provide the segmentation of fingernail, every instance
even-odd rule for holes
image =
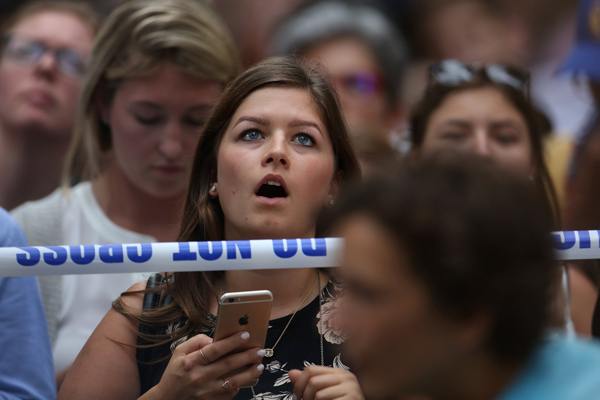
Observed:
[[[247,340],[250,336],[251,335],[247,332],[242,332],[241,336],[243,340]]]
[[[297,396],[294,394],[293,393],[292,400],[297,400]]]
[[[210,338],[209,341],[209,343],[213,343],[214,339]]]
[[[258,356],[263,357],[264,357],[266,353],[267,352],[263,349],[257,351]]]
[[[257,364],[257,368],[259,372],[262,372],[264,370],[264,366],[263,364],[259,364],[258,366]]]

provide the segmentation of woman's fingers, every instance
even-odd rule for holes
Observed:
[[[240,352],[231,354],[226,356],[214,363],[212,373],[218,377],[229,375],[234,371],[244,371],[251,365],[260,364],[261,372],[263,367],[261,363],[264,355],[265,354],[263,349],[253,348]]]
[[[257,364],[253,364],[243,369],[239,372],[233,375],[222,378],[223,381],[222,388],[232,390],[236,390],[240,388],[253,385],[255,380],[259,378],[262,373],[264,369],[264,365],[261,363]]]
[[[364,398],[356,377],[352,374],[344,370],[334,368],[310,366],[299,375],[294,369],[290,373],[290,377],[294,385],[294,394],[298,399],[309,400],[313,400],[317,398],[320,400],[330,400],[343,398],[360,400]]]
[[[193,337],[178,345],[175,349],[174,354],[176,353],[179,355],[187,355],[195,352],[213,342],[213,339],[204,334],[200,334]]]
[[[241,332],[225,339],[214,342],[205,335],[198,335],[179,345],[175,351],[167,369],[172,379],[163,379],[168,386],[184,386],[190,389],[195,396],[221,398],[232,398],[239,388],[247,385],[260,376],[264,367],[261,362],[265,353],[264,349],[255,348],[244,350],[249,338],[248,332]]]
[[[198,352],[197,355],[198,359],[197,360],[200,364],[207,365],[207,359],[209,364],[215,361],[237,349],[242,347],[248,340],[250,336],[248,332],[240,332],[222,340],[213,343],[202,348],[202,353]]]

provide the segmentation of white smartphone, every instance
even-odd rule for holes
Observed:
[[[249,339],[241,350],[242,351],[251,348],[264,348],[269,322],[273,297],[271,292],[267,290],[260,290],[258,291],[232,292],[223,294],[219,301],[219,305],[215,327],[214,336],[215,341],[221,340],[238,332],[247,331],[250,335]],[[248,387],[256,385],[258,378],[241,386],[242,387]],[[230,376],[239,372],[241,370],[236,370],[224,377]]]

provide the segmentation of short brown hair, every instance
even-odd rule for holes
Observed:
[[[489,161],[478,157],[444,155],[444,159],[432,157],[413,165],[403,165],[356,188],[338,202],[339,220],[356,215],[369,217],[385,230],[396,244],[408,257],[410,269],[425,286],[436,308],[458,322],[482,313],[490,317],[491,322],[485,346],[491,354],[503,360],[521,360],[527,356],[552,321],[554,301],[560,269],[554,258],[550,232],[552,225],[551,220],[539,206],[539,196],[526,179],[520,180]]]

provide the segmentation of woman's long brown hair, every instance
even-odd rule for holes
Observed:
[[[210,184],[216,180],[217,154],[221,140],[236,110],[251,93],[266,87],[299,88],[309,93],[331,139],[335,161],[334,175],[342,189],[347,182],[357,179],[360,174],[360,168],[351,144],[345,121],[340,110],[337,94],[326,77],[318,68],[303,64],[294,57],[275,57],[263,61],[250,68],[228,85],[219,101],[212,111],[197,145],[178,241],[224,241],[224,213],[217,198],[209,196]],[[142,338],[158,346],[195,334],[201,329],[213,325],[208,318],[210,302],[220,293],[219,286],[224,272],[178,272],[165,274],[168,281],[162,286],[142,292],[147,293],[161,293],[171,295],[172,301],[163,307],[139,312],[127,309],[119,298],[112,306],[119,312],[144,325],[158,327],[174,324],[187,317],[187,323],[169,334],[151,336],[140,334]],[[326,232],[326,219],[322,215],[317,222],[316,237],[322,237]]]

